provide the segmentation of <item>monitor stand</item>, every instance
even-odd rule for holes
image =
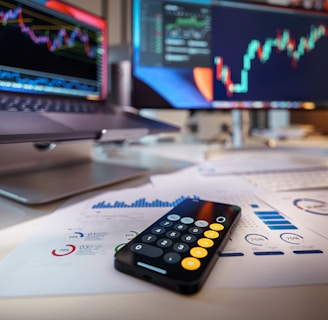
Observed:
[[[244,115],[242,110],[237,110],[237,109],[231,111],[232,123],[232,146],[235,148],[240,148],[244,146],[245,140],[245,136],[248,129],[249,128],[245,128],[245,123],[243,115]]]
[[[219,110],[201,111],[197,111],[190,122],[191,126],[195,122],[197,129],[197,137],[200,141],[211,142],[219,142],[224,147],[240,148],[243,147],[248,136],[249,126],[249,114],[248,110],[232,109],[234,110]]]
[[[93,160],[93,141],[85,141],[83,142],[71,142],[56,144],[40,144],[28,143],[8,144],[0,145],[0,151],[1,155],[0,164],[0,195],[27,204],[42,204],[101,187],[143,175],[149,170],[138,167],[128,166]]]

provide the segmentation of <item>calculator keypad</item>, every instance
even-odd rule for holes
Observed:
[[[179,263],[184,270],[191,271],[198,270],[202,264],[202,259],[208,256],[208,249],[214,246],[220,237],[220,233],[225,229],[224,223],[227,219],[223,216],[218,217],[215,222],[203,220],[195,220],[191,217],[186,216],[182,217],[177,214],[169,214],[159,222],[157,226],[154,226],[142,237],[140,242],[136,243],[131,246],[132,251],[150,258],[162,258],[163,262],[170,265]]]

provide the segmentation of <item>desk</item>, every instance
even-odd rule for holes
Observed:
[[[204,319],[253,319],[326,319],[328,312],[328,284],[320,285],[247,289],[205,289],[193,296],[182,296],[168,291],[134,294],[116,294],[85,296],[71,296],[28,298],[0,299],[0,319],[7,320],[19,319],[30,320],[65,319],[69,320],[100,319]],[[1,217],[0,222],[0,261],[31,233],[44,219],[61,205],[63,201],[59,201],[46,205],[31,207],[25,206],[6,199],[0,199],[0,206]],[[202,159],[208,146],[200,145],[169,145],[165,144],[144,148],[143,154],[168,155],[179,162],[173,162],[173,166],[182,164],[178,161],[193,159],[196,163]],[[135,186],[147,181],[147,176],[105,188],[106,191]]]

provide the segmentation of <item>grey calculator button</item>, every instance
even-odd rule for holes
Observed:
[[[173,243],[172,240],[164,238],[159,240],[158,239],[157,244],[158,246],[163,248],[170,247],[172,244]]]
[[[194,234],[201,234],[203,233],[203,229],[202,229],[198,227],[192,227],[188,229],[189,233]]]
[[[181,260],[181,256],[177,253],[173,252],[168,252],[170,253],[166,253],[163,258],[166,263],[171,263],[171,264],[179,262]]]
[[[161,221],[160,224],[160,226],[165,227],[171,227],[173,224],[173,222],[165,220],[166,221]]]
[[[190,234],[186,234],[182,236],[181,239],[183,242],[190,243],[195,242],[197,238],[196,237],[196,236]]]
[[[167,237],[171,239],[175,239],[179,238],[181,234],[180,232],[175,230],[170,230],[172,231],[168,231],[166,234]]]
[[[142,241],[146,243],[151,243],[157,240],[157,237],[155,235],[149,234],[147,234],[142,237]]]
[[[162,227],[156,227],[154,228],[150,231],[154,234],[159,234],[157,235],[164,234],[166,230],[166,229]]]
[[[146,244],[140,243],[135,243],[131,248],[132,251],[136,253],[144,255],[149,257],[154,258],[160,257],[163,253],[163,250],[160,248]]]
[[[176,214],[172,214],[168,215],[167,219],[171,221],[178,221],[180,218],[180,216]]]
[[[194,219],[190,217],[183,217],[181,220],[182,223],[187,224],[192,224],[194,221]]]
[[[187,229],[187,226],[184,224],[177,224],[175,225],[174,225],[173,229],[174,227],[174,229],[179,231],[183,231]]]
[[[182,253],[188,251],[190,247],[189,246],[188,244],[184,243],[177,243],[173,245],[173,249],[177,252],[181,252]]]
[[[205,220],[197,220],[195,223],[196,226],[199,227],[207,227],[209,223]]]

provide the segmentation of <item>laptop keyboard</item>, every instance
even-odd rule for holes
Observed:
[[[0,95],[0,110],[7,111],[14,111],[37,112],[63,112],[86,113],[92,113],[99,112],[99,106],[96,102],[90,101],[79,101],[72,99],[64,99],[48,98],[37,96],[33,97],[29,96],[27,97],[7,95]]]

